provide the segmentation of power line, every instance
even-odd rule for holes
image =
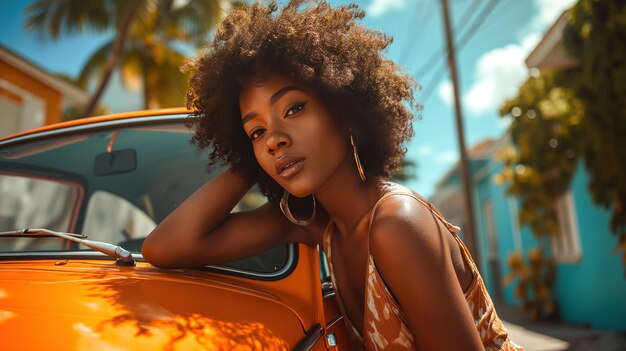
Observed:
[[[460,42],[456,43],[455,47],[459,50],[463,48],[484,22],[487,18],[493,11],[499,2],[499,0],[491,0],[483,9],[478,18],[472,25],[468,31],[461,37]]]
[[[432,85],[443,78],[442,74],[445,72],[445,66],[440,66],[433,77],[426,86],[425,84],[424,87],[427,87],[424,91],[423,99],[421,103],[424,104],[430,97],[434,91],[434,88],[432,88]]]
[[[455,48],[459,51],[465,47],[465,46],[488,17],[493,11],[496,5],[499,3],[498,0],[491,0],[482,10],[481,12],[468,31],[463,34],[459,41],[455,43]],[[425,92],[422,103],[425,103],[430,97],[434,91],[433,85],[442,78],[441,76],[445,71],[445,66],[440,66],[436,73],[426,86]],[[436,64],[438,65],[444,61],[440,61]]]
[[[411,28],[415,28],[419,26],[423,28],[428,24],[430,19],[435,16],[428,16],[425,14],[430,14],[434,9],[434,7],[429,7],[425,10],[419,11],[420,16],[416,16],[418,8],[428,6],[421,3],[428,4],[433,4],[433,2],[416,1],[417,6],[416,9],[413,13],[412,19],[405,30],[405,32],[409,32]],[[413,39],[409,45],[405,45],[403,52],[400,56],[399,61],[401,64],[406,65],[406,62],[415,47],[419,41],[421,35],[423,31],[416,31],[417,35]],[[422,21],[424,17],[426,20]]]
[[[420,77],[426,74],[428,70],[440,60],[441,56],[445,54],[445,47],[441,46],[438,50],[436,50],[422,67],[414,75],[414,77]],[[459,33],[464,31],[466,24],[470,23],[470,19],[472,18],[479,7],[478,2],[480,0],[473,0],[471,4],[467,7],[465,11],[462,15],[458,26],[463,27],[459,29]],[[429,17],[434,17],[433,15]]]
[[[459,92],[458,73],[455,55],[456,48],[450,17],[449,4],[449,0],[441,0],[441,6],[444,19],[444,23],[446,42],[446,48],[449,70],[453,85],[455,104],[456,129],[460,155],[460,169],[462,181],[463,197],[465,210],[466,224],[465,229],[468,235],[469,245],[474,255],[478,254],[477,246],[473,192],[470,187],[473,183],[470,171],[470,164],[465,145],[462,110]]]
[[[494,25],[499,23],[504,20],[510,20],[510,17],[515,16],[518,9],[525,2],[514,0],[505,0],[504,3],[508,6],[501,6],[491,15],[496,17],[494,18],[485,25],[480,27],[476,34],[479,35],[482,33],[490,31]],[[501,35],[505,35],[504,31]]]

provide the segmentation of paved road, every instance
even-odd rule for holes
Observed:
[[[511,340],[524,347],[526,351],[558,351],[562,350],[583,351],[626,351],[626,332],[613,332],[556,322],[540,322],[532,321],[522,315],[513,307],[497,305],[495,309],[508,330]]]

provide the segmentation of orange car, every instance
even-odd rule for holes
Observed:
[[[141,244],[152,229],[189,195],[219,171],[206,172],[208,152],[197,152],[190,142],[191,132],[185,125],[187,114],[184,108],[131,113],[84,119],[49,126],[0,139],[0,350],[349,350],[343,322],[335,300],[324,257],[319,249],[300,244],[283,245],[254,257],[218,266],[199,267],[192,269],[160,269],[152,266],[141,257]],[[266,199],[253,188],[233,211],[249,209],[262,204]]]

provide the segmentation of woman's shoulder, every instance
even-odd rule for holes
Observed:
[[[403,303],[401,296],[412,296],[405,285],[407,277],[420,277],[421,281],[430,284],[444,284],[442,277],[452,278],[457,276],[451,273],[450,254],[454,240],[445,224],[440,221],[428,205],[420,201],[420,197],[408,188],[401,187],[394,187],[393,193],[386,192],[372,217],[369,234],[369,251],[376,268],[390,289]]]
[[[407,187],[397,183],[389,181],[381,183],[382,195],[372,210],[372,224],[377,219],[382,219],[391,220],[397,216],[416,215],[426,215],[435,219],[450,230],[456,232],[459,228],[449,223],[437,208],[427,199],[417,192]]]
[[[417,215],[425,212],[429,212],[430,208],[432,207],[426,199],[418,193],[407,187],[391,181],[385,181],[381,183],[381,194],[382,194],[372,210],[372,224],[377,220],[384,220],[403,219],[407,215],[413,214]]]
[[[416,192],[406,187],[396,183],[388,182],[386,191],[374,208],[371,217],[369,238],[371,251],[381,250],[386,251],[393,250],[408,244],[414,247],[415,242],[420,247],[427,249],[442,239],[447,233],[445,222],[435,208],[424,198]]]

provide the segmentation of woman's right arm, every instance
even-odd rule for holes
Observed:
[[[235,171],[228,170],[212,179],[197,190],[160,223],[145,239],[142,249],[142,253],[145,259],[155,266],[163,268],[189,267],[223,263],[255,255],[284,243],[305,241],[305,231],[285,218],[276,205],[268,203],[254,210],[243,212],[231,213],[232,209],[249,190],[253,184]]]

